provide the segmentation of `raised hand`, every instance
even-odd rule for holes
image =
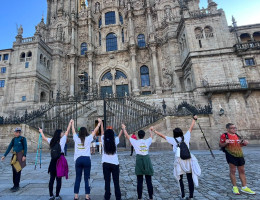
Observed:
[[[98,118],[98,121],[101,125],[102,121],[101,118]]]
[[[126,127],[123,123],[122,125],[122,129],[125,130],[126,128]]]
[[[1,159],[1,161],[4,161],[5,157],[4,155]]]
[[[153,126],[151,128],[150,126],[150,131],[154,132],[155,130]]]
[[[198,118],[197,115],[194,115],[193,118],[195,120],[199,119]]]
[[[42,133],[43,133],[43,131],[40,127],[39,129],[39,132]]]

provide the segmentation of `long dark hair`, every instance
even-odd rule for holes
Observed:
[[[84,147],[85,137],[89,135],[89,134],[86,128],[85,127],[81,127],[79,131],[79,137],[81,141],[81,142],[83,145]]]
[[[57,129],[54,133],[54,135],[52,139],[51,138],[50,146],[51,148],[55,146],[55,144],[60,142],[61,135],[62,131],[61,129]]]
[[[108,155],[114,155],[116,152],[116,147],[115,140],[114,131],[110,129],[107,129],[104,133],[104,152]]]

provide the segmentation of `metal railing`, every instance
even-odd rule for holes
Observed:
[[[259,49],[260,51],[260,41],[251,41],[253,42],[243,43],[237,44],[234,46],[237,52],[238,51],[246,51],[250,49]]]

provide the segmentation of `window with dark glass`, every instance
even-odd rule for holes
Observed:
[[[1,69],[1,73],[6,73],[6,67],[2,67]]]
[[[122,29],[122,34],[121,32],[122,36],[122,43],[124,43],[124,29]]]
[[[22,101],[26,101],[26,96],[22,96]]]
[[[123,18],[121,14],[119,14],[119,19],[121,24],[123,24]]]
[[[100,18],[99,21],[99,28],[101,28],[102,24],[102,18]]]
[[[146,91],[142,92],[142,95],[150,95],[151,93],[151,91]]]
[[[85,42],[81,44],[81,55],[85,55],[85,54],[87,50],[87,42],[86,44]]]
[[[9,58],[9,54],[5,54],[4,53],[3,60],[8,60]]]
[[[141,47],[145,47],[146,45],[145,38],[144,34],[139,34],[138,37],[138,46]]]
[[[122,72],[118,70],[116,70],[115,80],[116,79],[117,80],[121,78],[121,77],[125,79],[127,79],[127,76]]]
[[[99,31],[99,46],[103,45],[102,44],[102,42],[101,33]]]
[[[126,94],[128,97],[129,93],[128,85],[117,85],[116,88],[117,97],[124,97]]]
[[[0,88],[1,88],[5,87],[5,80],[0,80]]]
[[[102,86],[101,89],[101,95],[103,98],[107,96],[108,95],[113,94],[112,86]]]
[[[0,62],[2,59],[2,55],[0,55]]]
[[[108,73],[105,73],[101,80],[102,81],[107,80],[105,79],[109,80],[112,80],[113,78],[111,72],[106,72]]]
[[[109,12],[108,11],[105,15],[105,25],[113,24],[117,23],[116,22],[115,12],[113,11]]]
[[[245,59],[246,66],[254,66],[255,64],[254,58],[249,58]]]
[[[109,51],[116,51],[118,49],[117,42],[117,38],[116,34],[112,33],[111,33],[107,35],[106,38],[106,49],[107,53]]]
[[[143,66],[140,68],[141,80],[141,86],[143,87],[150,86],[149,70],[149,68],[147,66]]]

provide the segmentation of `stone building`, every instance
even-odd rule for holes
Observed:
[[[216,3],[212,0],[208,0],[208,7],[200,9],[198,0],[89,0],[86,5],[85,0],[47,0],[48,8],[46,23],[43,18],[35,28],[35,35],[29,38],[23,38],[23,30],[22,25],[19,29],[12,49],[0,51],[0,66],[6,67],[5,72],[0,74],[1,87],[0,92],[1,111],[3,116],[22,114],[26,109],[33,110],[57,97],[57,91],[72,97],[82,92],[87,93],[95,89],[100,95],[115,94],[119,96],[129,95],[152,106],[161,106],[164,101],[169,109],[185,101],[193,105],[212,105],[213,113],[207,119],[204,125],[210,130],[219,134],[224,129],[224,125],[228,120],[236,123],[241,134],[257,143],[260,138],[260,91],[260,24],[244,26],[238,26],[233,17],[233,26],[228,26],[224,11],[218,8]],[[2,61],[7,53],[11,55],[8,61]],[[103,114],[97,111],[93,116],[98,116]]]

